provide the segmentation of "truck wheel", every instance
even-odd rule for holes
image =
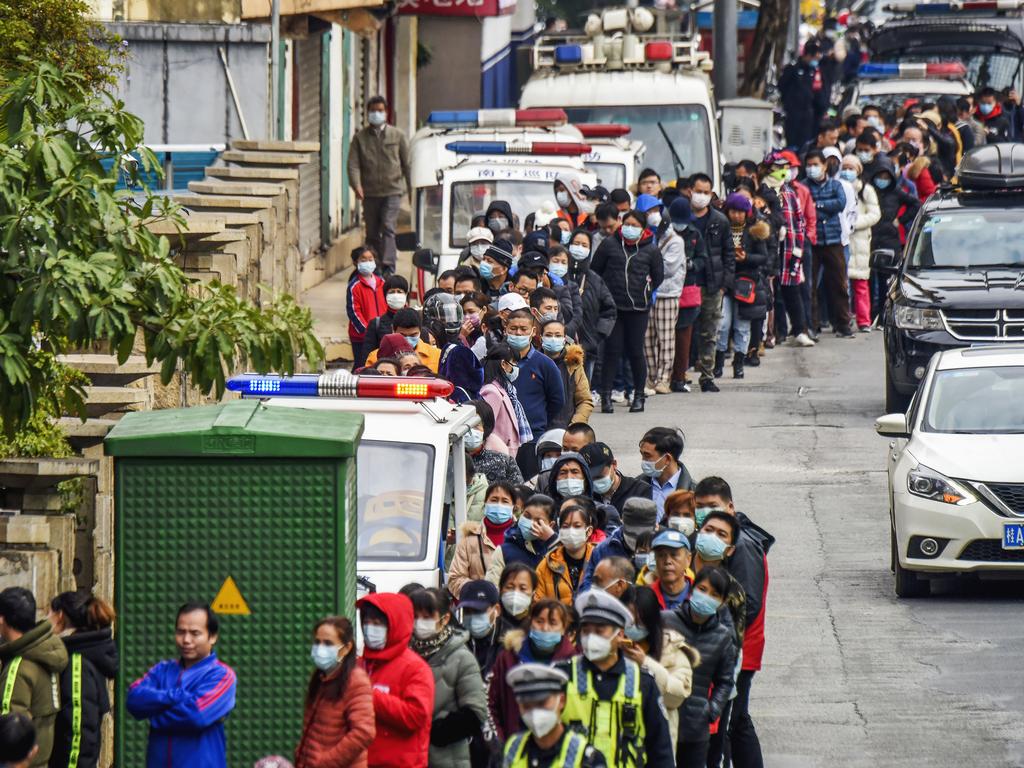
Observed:
[[[928,579],[922,577],[917,574],[902,567],[899,563],[895,531],[891,531],[891,546],[895,577],[895,592],[899,598],[915,598],[930,596],[930,583]]]
[[[891,376],[887,362],[885,374],[885,413],[906,413],[910,403],[912,396],[908,396],[901,393],[897,390]]]

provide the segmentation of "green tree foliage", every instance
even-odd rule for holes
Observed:
[[[86,75],[43,61],[31,68],[5,72],[0,78],[0,126],[8,132],[0,147],[0,418],[8,435],[28,423],[43,401],[61,411],[81,411],[81,388],[74,385],[62,391],[51,387],[48,375],[53,358],[66,350],[105,345],[123,361],[130,355],[140,330],[148,362],[160,361],[165,384],[180,364],[201,391],[223,393],[227,373],[245,363],[260,371],[292,372],[300,354],[316,365],[323,353],[312,331],[311,315],[285,295],[261,310],[237,296],[232,287],[191,281],[173,261],[169,239],[155,235],[144,225],[158,216],[180,219],[165,198],[116,190],[122,157],[133,150],[142,158],[142,172],[155,166],[155,158],[141,146],[144,125],[103,87]]]

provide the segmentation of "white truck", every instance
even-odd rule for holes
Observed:
[[[558,176],[567,173],[575,174],[585,186],[597,185],[596,176],[585,167],[583,158],[593,150],[578,129],[568,124],[565,112],[560,109],[542,110],[474,110],[431,113],[425,126],[414,135],[411,145],[411,159],[414,202],[413,219],[420,248],[431,250],[438,258],[437,273],[457,266],[473,216],[484,212],[492,200],[505,200],[522,219],[546,202],[554,202],[553,183]]]
[[[646,145],[645,163],[667,178],[671,172],[677,177],[703,171],[713,179],[715,188],[721,188],[721,162],[715,102],[710,78],[712,62],[707,52],[699,50],[700,36],[692,26],[695,14],[673,15],[642,8],[608,8],[589,16],[584,30],[541,36],[532,51],[533,74],[525,86],[520,101],[521,108],[563,107],[573,123],[625,124],[631,127],[630,138]]]
[[[627,138],[632,128],[623,124],[595,124],[577,123],[573,125],[591,146],[591,152],[583,156],[585,167],[596,175],[598,184],[609,190],[620,188],[631,189],[638,179],[639,174],[643,169],[646,148],[643,142]]]

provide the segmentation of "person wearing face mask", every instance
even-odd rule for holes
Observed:
[[[802,54],[794,61],[785,66],[778,81],[778,88],[781,96],[785,117],[784,125],[787,145],[793,148],[799,148],[812,138],[812,132],[815,121],[815,84],[820,81],[818,62],[820,58],[820,47],[817,41],[812,39],[805,43]]]
[[[613,413],[612,392],[621,357],[625,354],[629,361],[632,372],[633,398],[629,412],[642,412],[644,408],[647,367],[644,355],[643,343],[648,323],[651,302],[664,277],[664,262],[653,233],[646,228],[646,215],[635,209],[624,214],[621,227],[615,235],[602,241],[593,257],[592,269],[602,276],[616,303],[618,314],[616,322],[606,342],[602,361],[601,408],[603,413]]]
[[[559,515],[558,543],[547,552],[537,567],[538,586],[534,594],[535,601],[554,599],[567,606],[571,606],[584,571],[595,547],[591,540],[594,530],[591,514],[583,507],[570,505],[563,508]]]
[[[562,411],[556,419],[556,423],[567,424],[588,421],[593,410],[593,398],[583,365],[584,353],[579,345],[567,343],[565,324],[559,319],[549,319],[542,324],[540,340],[542,352],[554,361],[562,377],[565,398]]]
[[[580,644],[582,654],[555,666],[569,676],[566,707],[562,715],[562,723],[578,728],[613,765],[628,768],[643,766],[673,766],[673,758],[670,731],[660,692],[654,678],[623,652],[634,643],[626,637],[625,629],[634,625],[632,614],[619,600],[600,590],[591,590],[578,596],[575,605],[580,618]]]
[[[536,450],[539,473],[525,482],[528,487],[534,489],[542,489],[547,488],[551,468],[562,453],[562,441],[566,429],[558,428],[547,430],[536,440]]]
[[[862,178],[870,178],[880,169],[888,165],[887,159],[881,151],[881,143],[880,134],[868,126],[858,137],[856,141],[854,151],[862,166]]]
[[[956,127],[961,137],[961,142],[965,153],[976,146],[980,146],[985,143],[986,136],[984,128],[978,120],[973,116],[971,102],[967,97],[958,97],[955,103],[957,117]]]
[[[661,202],[650,194],[642,194],[637,199],[637,209],[647,215],[647,229],[654,233],[658,248],[662,255],[664,278],[658,289],[645,336],[644,347],[647,370],[646,395],[671,393],[671,377],[675,348],[675,329],[678,312],[679,299],[686,274],[686,246],[669,219],[668,214],[663,214]],[[699,237],[694,230],[692,237]]]
[[[699,664],[700,658],[696,650],[688,645],[682,635],[676,631],[665,628],[662,619],[662,608],[655,593],[650,587],[641,586],[633,590],[631,595],[622,599],[633,615],[634,625],[626,628],[625,632],[632,645],[627,645],[624,650],[626,656],[640,665],[642,669],[653,677],[660,693],[667,713],[672,747],[674,755],[678,741],[678,709],[692,691],[693,669]]]
[[[482,678],[486,680],[491,673],[498,654],[503,649],[502,642],[503,634],[516,626],[508,622],[502,617],[500,596],[496,585],[484,579],[478,579],[464,583],[458,601],[458,610],[461,625],[466,629],[469,635],[467,646],[475,656]]]
[[[585,353],[585,369],[592,388],[596,385],[595,366],[600,356],[601,345],[614,328],[617,312],[615,301],[602,277],[590,269],[594,234],[582,228],[573,231],[567,250],[570,258],[569,262],[568,279],[577,286],[580,297],[580,321],[577,327],[577,338]]]
[[[647,431],[638,443],[641,459],[641,470],[652,486],[651,497],[657,506],[659,522],[664,516],[665,498],[675,490],[693,490],[694,481],[685,465],[680,461],[684,446],[683,434],[678,430],[666,427],[656,427]]]
[[[574,339],[578,337],[580,324],[582,320],[582,298],[579,286],[568,274],[570,258],[567,248],[562,245],[552,245],[548,251],[548,256],[541,279],[541,287],[552,291],[559,304],[559,310],[566,325],[566,335]],[[571,240],[571,232],[567,235]]]
[[[1011,140],[1011,127],[1010,122],[998,100],[998,93],[991,87],[986,87],[979,90],[976,98],[977,106],[975,110],[975,116],[980,122],[985,131],[987,143],[1007,142]]]
[[[472,267],[477,267],[487,249],[493,242],[496,234],[487,226],[474,226],[467,232],[467,245],[460,254],[459,265],[468,265]]]
[[[433,676],[434,686],[433,713],[430,728],[429,766],[440,768],[471,768],[469,741],[488,720],[486,697],[476,658],[466,645],[470,634],[453,623],[447,591],[439,589],[420,589],[408,595],[414,609],[413,635],[410,648],[428,664]]]
[[[633,477],[625,476],[618,469],[618,464],[610,447],[602,442],[594,442],[583,447],[580,452],[587,464],[593,479],[593,495],[596,500],[612,505],[621,515],[625,502],[631,498],[651,498],[651,486],[645,476]]]
[[[650,585],[663,609],[672,610],[688,598],[692,587],[694,575],[691,565],[693,558],[690,539],[680,531],[671,529],[660,530],[651,543],[655,562],[654,571],[656,578]]]
[[[520,561],[507,564],[495,580],[489,573],[488,580],[497,584],[500,593],[501,615],[506,628],[522,628],[527,624],[529,611],[537,585],[537,577],[534,569],[527,562]]]
[[[434,707],[434,678],[429,666],[409,645],[413,630],[414,614],[412,602],[407,595],[394,593],[372,593],[356,601],[364,642],[360,666],[369,676],[373,689],[376,735],[369,749],[367,766],[407,766],[411,768],[425,768],[428,764],[430,729]]]
[[[854,305],[855,320],[861,333],[870,332],[872,320],[870,294],[868,282],[870,277],[870,256],[872,249],[871,234],[873,226],[879,222],[881,214],[878,198],[872,185],[864,183],[860,161],[856,156],[849,155],[844,158],[841,173],[854,187],[858,213],[855,222],[850,245],[851,255],[848,271]]]
[[[690,357],[694,328],[701,311],[701,290],[695,265],[707,265],[709,258],[707,247],[702,235],[695,225],[689,196],[677,195],[668,206],[670,226],[684,244],[684,263],[682,269],[682,282],[679,286],[678,308],[674,323],[674,350],[671,371],[670,391],[675,392],[691,392],[687,375],[690,365]]]
[[[481,422],[469,429],[463,439],[466,452],[473,461],[475,471],[484,474],[491,483],[501,482],[511,485],[518,485],[524,481],[518,466],[512,456],[503,451],[490,450],[486,446],[488,439],[493,435],[494,423],[493,411],[488,403],[482,399],[468,402],[475,408]]]
[[[479,396],[491,406],[494,417],[495,426],[485,445],[489,449],[516,457],[522,442],[533,440],[526,415],[518,399],[514,384],[519,374],[517,356],[514,350],[507,344],[499,342],[491,345],[484,361],[484,382]]]
[[[679,736],[675,764],[679,768],[704,768],[707,764],[710,736],[710,725],[722,715],[733,691],[737,652],[733,629],[722,617],[720,610],[730,589],[729,575],[721,568],[709,567],[698,572],[689,598],[673,611],[665,612],[662,617],[666,628],[682,635],[686,642],[699,653],[700,663],[693,668],[692,691],[679,709]]]
[[[901,136],[901,144],[896,148],[905,150],[907,160],[903,165],[902,172],[905,178],[913,183],[920,201],[924,203],[936,190],[937,186],[933,172],[931,159],[927,154],[924,134],[916,122],[905,120]]]
[[[483,283],[483,291],[491,301],[496,301],[503,293],[507,292],[507,283],[509,276],[509,271],[513,264],[513,245],[509,240],[499,237],[487,248],[477,269]]]
[[[459,341],[472,351],[478,360],[482,361],[486,357],[487,347],[485,329],[485,321],[488,314],[493,312],[489,306],[489,301],[485,295],[475,290],[470,290],[462,294],[461,299],[457,293],[456,295],[463,312],[463,323],[459,333]]]
[[[511,206],[507,201],[501,200],[494,200],[488,206],[485,213],[486,226],[490,229],[496,239],[503,230],[511,229],[514,225],[514,217]]]
[[[353,370],[363,366],[369,351],[377,347],[366,347],[366,337],[368,328],[372,321],[386,312],[388,307],[385,295],[385,281],[377,273],[377,254],[372,245],[364,244],[353,250],[352,257],[355,268],[350,276],[347,287],[346,309],[349,321],[348,332],[353,351]]]
[[[429,335],[423,331],[421,315],[419,311],[410,307],[404,307],[396,312],[392,321],[395,332],[382,338],[381,347],[370,351],[366,358],[366,365],[374,365],[379,357],[395,356],[395,351],[400,347],[392,343],[385,342],[395,342],[391,337],[397,334],[403,337],[407,344],[416,354],[421,364],[436,373],[438,369],[441,351],[428,341]]]
[[[515,493],[510,483],[496,482],[488,485],[484,498],[483,519],[479,521],[468,520],[462,525],[461,534],[456,546],[448,573],[447,587],[455,598],[459,599],[464,586],[471,581],[485,578],[492,561],[494,552],[504,541],[506,532],[516,524],[514,512],[515,506]]]
[[[351,766],[363,768],[367,765],[367,752],[376,735],[373,690],[367,673],[357,666],[352,624],[346,617],[332,616],[320,620],[314,628],[311,656],[315,668],[307,689],[301,737],[295,752],[295,768],[319,768],[323,766]]]
[[[402,199],[406,194],[412,200],[411,165],[409,143],[403,131],[387,122],[388,103],[383,96],[372,96],[367,103],[368,125],[353,135],[348,160],[349,184],[362,204],[367,239],[380,255],[383,271],[387,274],[393,273],[396,266],[395,230]]]
[[[922,205],[917,196],[909,193],[898,182],[898,177],[887,157],[886,162],[871,176],[867,176],[866,181],[875,189],[880,211],[879,221],[871,228],[871,246],[873,250],[889,249],[898,254],[902,249],[905,236]],[[887,289],[887,278],[883,275],[874,273],[872,283],[872,314],[876,316],[881,312]]]
[[[520,717],[528,729],[511,735],[506,743],[503,764],[509,768],[605,768],[608,764],[603,754],[587,742],[585,736],[565,726],[561,720],[566,704],[566,685],[569,677],[560,670],[542,664],[529,663],[518,665],[507,673],[506,683],[513,693]]]
[[[840,181],[829,177],[826,171],[825,155],[816,149],[806,153],[805,164],[809,186],[817,214],[817,243],[814,248],[816,274],[823,274],[823,285],[826,292],[833,326],[836,333],[839,337],[851,338],[848,282],[845,253],[842,242],[843,236],[842,216],[847,204],[846,194]]]
[[[493,552],[486,578],[499,585],[503,584],[501,575],[508,565],[522,562],[532,569],[536,568],[544,554],[557,541],[557,534],[554,528],[555,503],[550,497],[542,493],[536,493],[529,497],[515,526],[508,528],[503,543]]]
[[[547,492],[554,500],[556,505],[560,506],[567,499],[582,496],[592,498],[593,492],[593,484],[589,468],[583,456],[577,453],[565,452],[553,464],[548,481]]]
[[[579,589],[586,592],[595,580],[595,570],[604,559],[614,557],[623,557],[630,566],[637,549],[637,539],[643,532],[655,530],[658,513],[657,507],[651,499],[634,497],[627,500],[623,505],[622,518],[622,526],[615,531],[595,548],[588,563]],[[635,579],[634,575],[630,583]]]
[[[571,230],[586,224],[589,212],[583,212],[582,200],[575,192],[580,189],[579,179],[573,174],[559,174],[553,184],[554,197],[558,208],[556,217],[569,223]]]
[[[394,332],[394,317],[399,310],[408,307],[408,295],[409,287],[407,279],[400,275],[393,274],[383,280],[383,290],[386,306],[386,310],[369,322],[365,332],[363,346],[367,354],[372,350],[378,349],[383,337]]]
[[[499,739],[503,741],[524,727],[511,687],[505,682],[508,672],[520,664],[529,663],[551,664],[573,657],[577,652],[575,646],[567,636],[571,621],[569,608],[555,600],[546,599],[534,602],[530,609],[528,626],[524,629],[514,629],[507,632],[503,639],[504,649],[499,655],[494,666],[487,692],[488,708]]]

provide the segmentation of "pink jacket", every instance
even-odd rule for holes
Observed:
[[[494,412],[495,420],[495,426],[492,435],[507,446],[509,455],[515,456],[520,446],[520,441],[518,423],[513,405],[510,398],[505,390],[493,381],[481,387],[480,397],[488,403]]]

